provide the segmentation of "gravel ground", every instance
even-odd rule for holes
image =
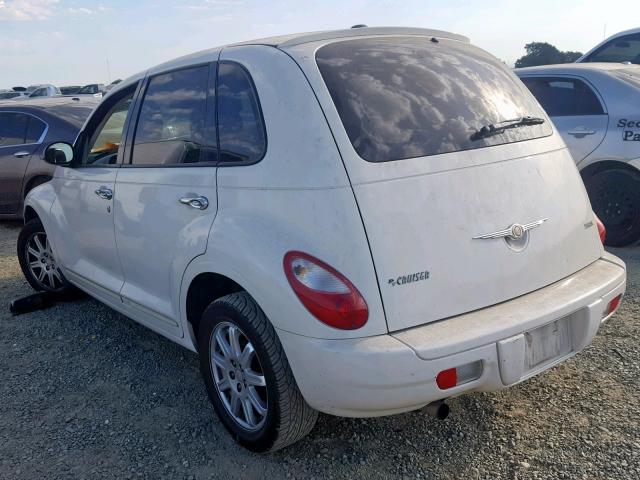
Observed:
[[[536,378],[501,393],[468,395],[451,401],[452,415],[441,423],[421,411],[384,418],[363,420],[322,416],[311,435],[296,445],[271,455],[255,455],[237,447],[214,415],[198,372],[198,357],[93,300],[85,299],[18,317],[11,317],[6,307],[11,299],[30,293],[14,253],[19,226],[0,223],[0,479],[67,478],[161,478],[184,479],[227,478],[352,478],[539,479],[546,478],[581,479],[640,478],[640,295],[640,247],[616,251],[628,264],[629,282],[626,300],[617,315],[601,330],[593,345],[580,355]]]

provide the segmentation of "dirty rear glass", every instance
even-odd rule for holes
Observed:
[[[502,133],[484,138],[477,138],[472,134],[484,126],[525,116],[545,117],[540,107],[508,69],[498,60],[479,49],[463,43],[440,39],[436,42],[424,37],[384,37],[341,41],[329,44],[319,49],[316,54],[316,61],[353,146],[361,158],[373,162],[381,162],[427,156],[528,140],[552,134],[549,123],[506,129]]]

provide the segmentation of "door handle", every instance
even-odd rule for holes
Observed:
[[[180,203],[196,209],[203,210],[207,209],[209,205],[209,202],[207,198],[203,196],[186,196],[179,199]]]
[[[592,135],[596,133],[596,131],[595,130],[591,130],[583,127],[579,127],[574,129],[567,132],[569,134],[574,136],[578,138],[581,138],[588,135]]]
[[[103,186],[96,190],[95,189],[95,194],[101,198],[107,200],[111,200],[113,197],[113,191],[110,189],[106,187]]]
[[[22,151],[14,153],[14,156],[18,158],[22,158],[26,157],[30,155],[30,153],[26,151]]]

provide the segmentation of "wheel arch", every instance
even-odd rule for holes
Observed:
[[[50,175],[39,174],[29,179],[25,185],[23,193],[23,198],[25,198],[32,189],[49,181],[52,179],[52,176]]]
[[[597,173],[608,170],[617,169],[622,169],[630,171],[640,175],[640,170],[626,162],[615,160],[604,160],[590,164],[580,171],[583,181],[587,179]]]
[[[24,214],[23,215],[25,224],[34,219],[34,218],[38,218],[39,220],[39,217],[37,213],[34,208],[28,205],[27,205],[24,210]]]
[[[205,270],[198,273],[193,273],[189,276],[189,280],[185,281],[184,308],[182,309],[184,313],[186,332],[195,348],[198,344],[197,339],[198,330],[201,317],[208,305],[214,301],[229,294],[238,292],[247,291],[243,286],[228,276],[214,271]]]

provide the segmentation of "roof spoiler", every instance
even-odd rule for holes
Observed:
[[[404,27],[367,27],[358,25],[357,28],[353,28],[346,30],[340,30],[303,34],[279,44],[278,47],[282,48],[317,41],[363,36],[388,35],[415,36],[419,36],[435,38],[443,38],[464,43],[471,43],[468,37],[457,34],[439,30]]]

